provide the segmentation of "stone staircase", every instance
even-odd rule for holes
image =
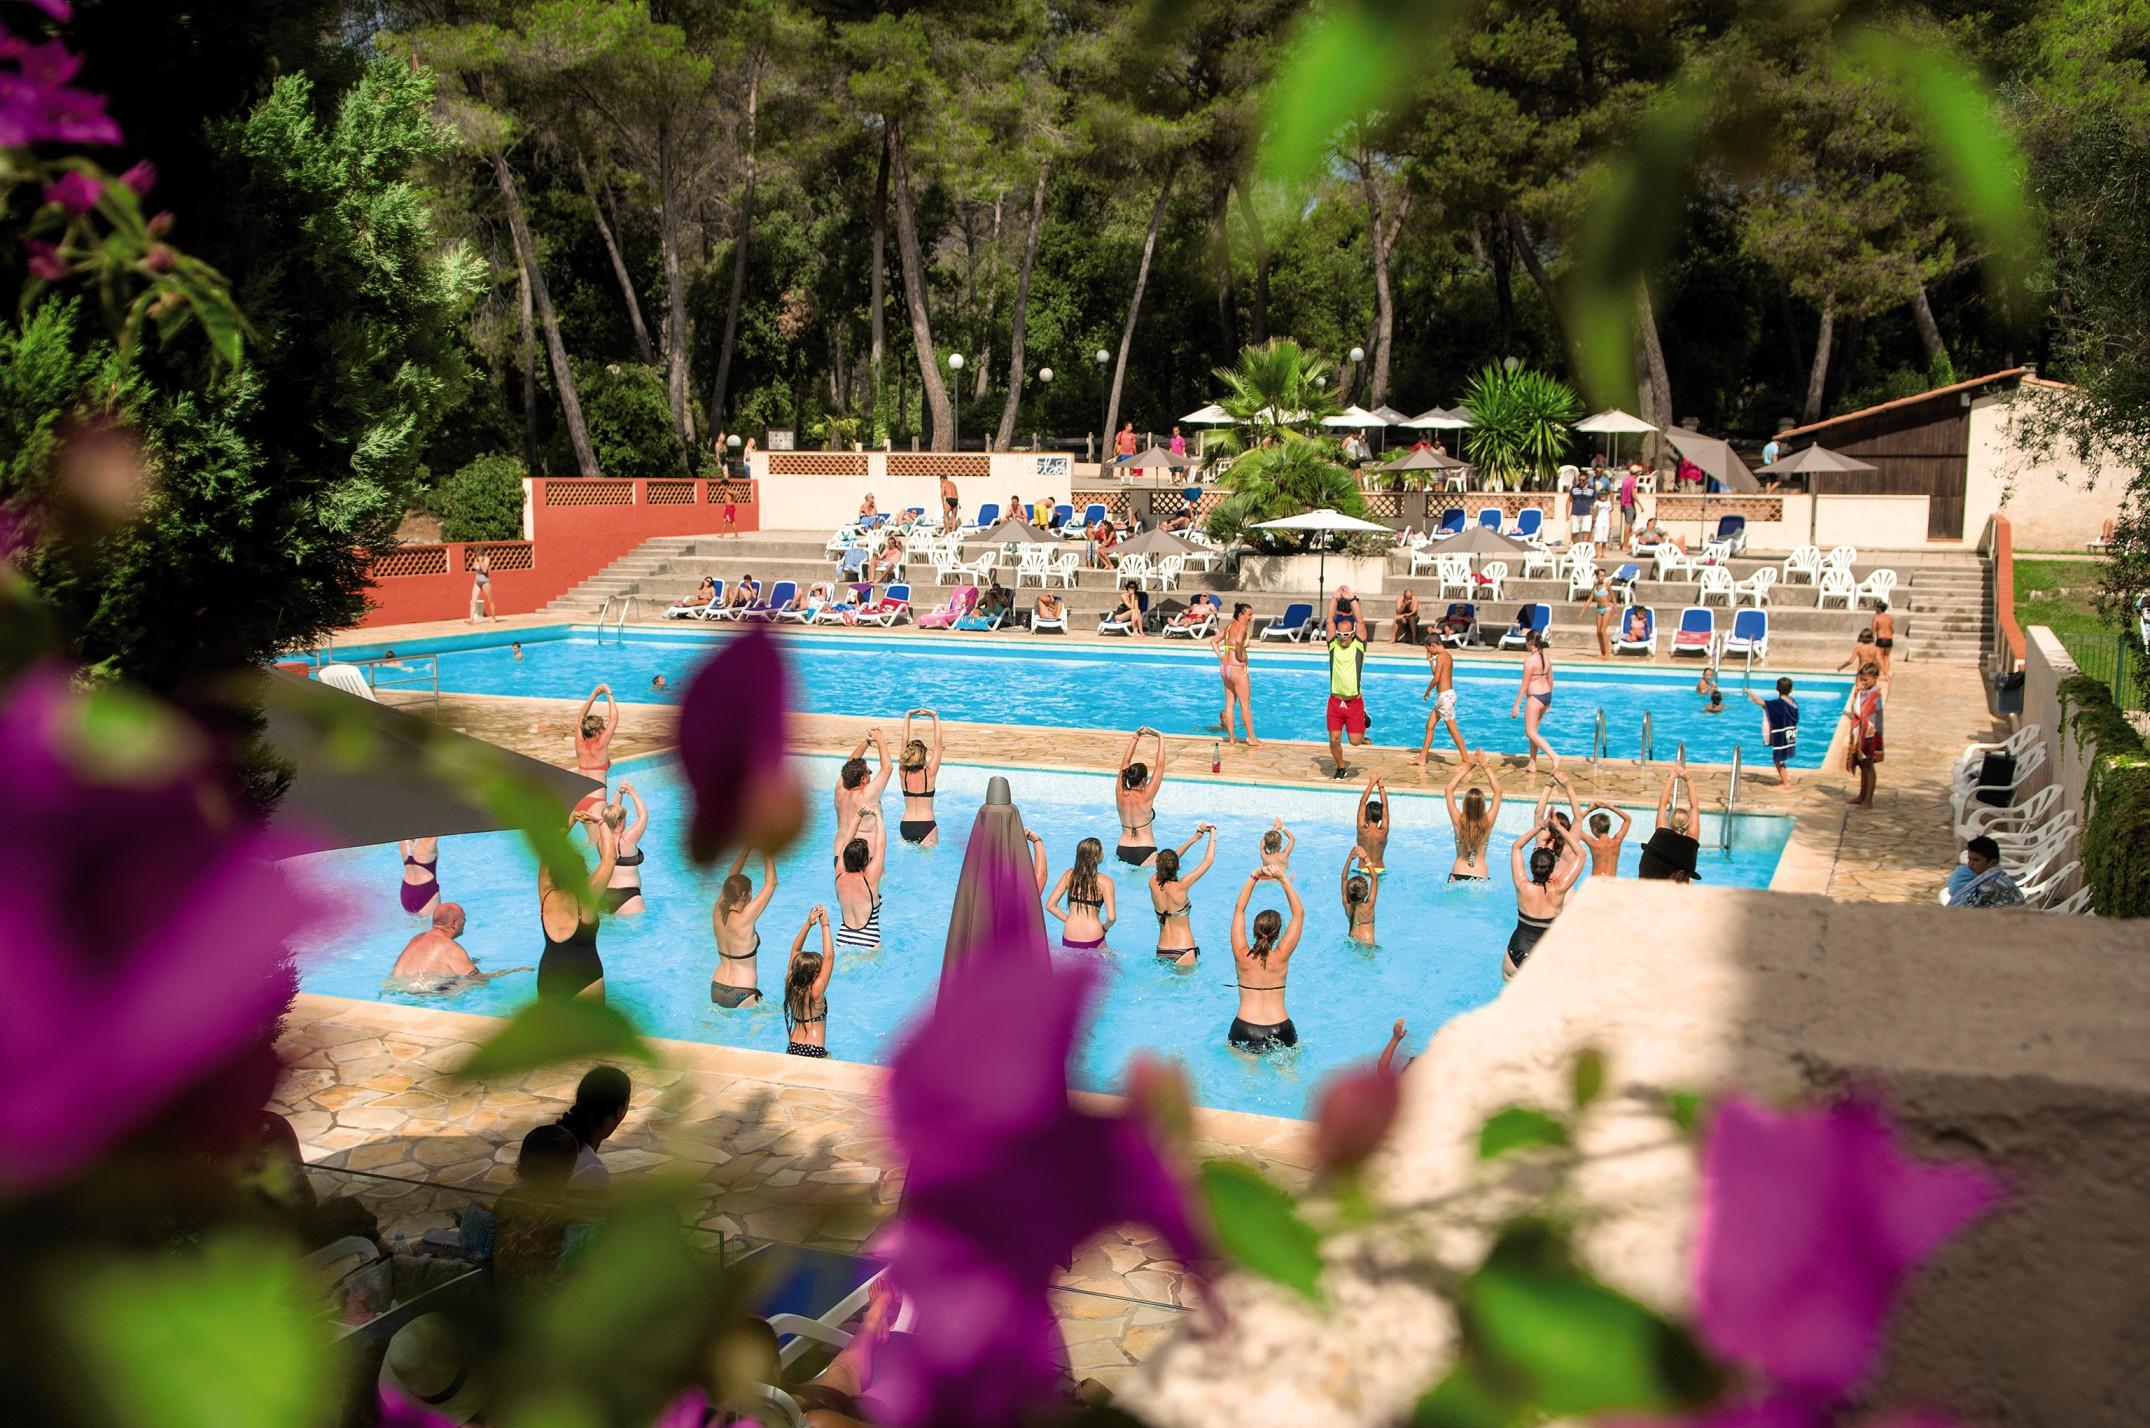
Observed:
[[[666,589],[661,577],[697,546],[696,537],[663,537],[651,539],[546,605],[540,614],[586,618],[596,616],[609,596],[639,595],[638,615],[657,593]],[[690,588],[699,578],[698,574],[684,582]],[[673,595],[669,592],[663,598],[668,602]]]
[[[1929,560],[1909,570],[1900,589],[1904,606],[1904,640],[1911,658],[1978,664],[1994,639],[1992,573],[1989,561],[1969,554]]]

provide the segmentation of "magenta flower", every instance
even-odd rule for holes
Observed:
[[[722,650],[699,669],[685,688],[679,714],[678,743],[680,763],[695,797],[688,844],[697,860],[711,862],[720,852],[741,846],[773,852],[788,844],[805,819],[804,796],[784,760],[788,675],[777,643],[757,627],[727,640]]]
[[[0,708],[0,769],[10,793],[10,817],[0,821],[0,906],[7,908],[7,994],[0,998],[0,1191],[24,1191],[50,1185],[179,1104],[190,1117],[256,1116],[275,1062],[264,1053],[276,1017],[296,987],[286,941],[322,917],[323,904],[293,888],[266,859],[286,853],[219,808],[219,796],[190,750],[172,737],[144,749],[142,728],[120,719],[95,739],[84,726],[85,700],[69,691],[66,673],[48,666],[17,677]]]
[[[68,86],[82,62],[57,41],[32,46],[0,30],[0,62],[14,61],[16,72],[0,71],[0,148],[21,148],[47,142],[70,144],[116,144],[121,139],[117,124],[105,113],[105,100],[100,95]]]
[[[1834,1397],[1859,1384],[1873,1362],[1887,1318],[1908,1277],[1941,1245],[1996,1204],[1998,1184],[1975,1166],[1921,1163],[1905,1155],[1883,1111],[1857,1099],[1813,1112],[1778,1113],[1746,1100],[1731,1100],[1714,1112],[1704,1156],[1704,1191],[1696,1261],[1698,1311],[1702,1336],[1721,1354],[1759,1369],[1782,1388]]]
[[[55,21],[61,23],[66,23],[72,19],[71,7],[66,0],[22,0],[27,4],[42,11]]]
[[[35,238],[23,238],[22,245],[26,258],[26,266],[31,276],[50,282],[64,280],[70,270],[57,245],[49,241]]]
[[[1368,1065],[1332,1076],[1320,1091],[1316,1109],[1314,1142],[1317,1157],[1322,1167],[1335,1173],[1354,1170],[1369,1157],[1385,1137],[1400,1108],[1400,1082],[1394,1074],[1377,1066]]]
[[[1053,1392],[1059,1373],[1059,1339],[1048,1294],[1055,1275],[1097,1232],[1136,1221],[1155,1228],[1183,1259],[1201,1253],[1183,1189],[1158,1150],[1147,1125],[1132,1113],[1096,1114],[1071,1104],[1066,1067],[1097,978],[1090,964],[1043,965],[1028,957],[987,955],[966,958],[964,975],[944,981],[935,1010],[911,1032],[889,1066],[888,1095],[892,1138],[908,1164],[903,1210],[887,1243],[893,1284],[915,1310],[915,1331],[893,1338],[876,1363],[874,1394],[887,1402],[898,1425],[998,1425],[1017,1421]]]
[[[80,170],[70,169],[43,191],[44,202],[60,205],[72,216],[80,217],[92,211],[103,196],[102,185]]]
[[[120,175],[120,181],[139,196],[146,196],[154,186],[157,176],[155,166],[149,160],[141,160],[132,165]]]

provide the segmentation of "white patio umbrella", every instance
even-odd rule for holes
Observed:
[[[1179,419],[1182,425],[1231,425],[1234,419],[1220,406],[1213,402]]]
[[[1660,430],[1651,423],[1619,409],[1608,409],[1592,415],[1575,424],[1574,429],[1579,432],[1608,435],[1613,438],[1620,434],[1647,434]],[[1617,441],[1609,441],[1609,457],[1613,463],[1617,464]]]
[[[1355,518],[1330,508],[1320,508],[1292,516],[1255,524],[1255,529],[1312,532],[1327,532],[1346,531],[1392,533],[1387,525]],[[1325,592],[1325,545],[1320,552],[1317,580],[1318,593]]]
[[[1403,426],[1422,429],[1463,429],[1476,425],[1470,414],[1462,408],[1446,409],[1436,406],[1417,416],[1396,424]]]
[[[1400,425],[1406,422],[1405,414],[1388,405],[1380,405],[1372,409],[1374,415],[1381,418],[1390,425]]]
[[[1351,405],[1334,415],[1323,418],[1321,423],[1324,427],[1369,429],[1381,427],[1388,424],[1383,418],[1356,405]]]

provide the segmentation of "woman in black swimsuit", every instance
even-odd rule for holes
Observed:
[[[828,1007],[827,992],[835,966],[835,949],[825,906],[817,903],[795,937],[785,978],[784,1009],[787,1033],[787,1054],[817,1059],[827,1059],[826,1038]],[[807,935],[818,923],[821,934],[821,952],[805,951]]]
[[[756,923],[772,899],[778,880],[775,862],[766,852],[762,854],[762,885],[758,892],[743,871],[748,854],[744,849],[736,857],[714,905],[712,919],[713,933],[720,960],[713,972],[710,993],[712,1003],[728,1010],[759,1003],[757,953],[762,940]]]
[[[1179,848],[1158,850],[1155,857],[1155,872],[1148,888],[1159,923],[1157,956],[1185,969],[1194,966],[1200,953],[1190,926],[1191,888],[1212,866],[1216,849],[1214,825],[1199,824],[1195,835]],[[1192,871],[1182,875],[1181,861],[1195,841],[1206,836],[1208,840],[1202,860]]]
[[[639,843],[648,826],[648,810],[630,783],[623,779],[619,785],[619,799],[603,809],[604,822],[617,839],[617,854],[613,874],[607,886],[603,908],[609,913],[632,916],[647,910],[638,867],[645,861]],[[627,806],[632,800],[633,816],[629,818]]]
[[[1131,866],[1144,866],[1157,854],[1156,841],[1152,829],[1156,799],[1163,780],[1164,748],[1160,731],[1144,726],[1136,731],[1123,758],[1120,783],[1115,790],[1116,809],[1122,826],[1116,855]],[[1156,748],[1154,767],[1136,760],[1135,755],[1145,734],[1153,736]]]
[[[550,870],[541,861],[538,876],[541,930],[545,943],[538,970],[538,992],[541,997],[589,996],[603,1001],[603,967],[597,950],[598,906],[601,890],[608,884],[617,858],[617,844],[602,818],[588,807],[576,810],[570,822],[584,825],[597,854],[597,865],[587,885],[573,890],[555,886]]]
[[[1102,843],[1094,838],[1084,838],[1077,847],[1073,864],[1060,878],[1046,904],[1046,912],[1064,924],[1060,946],[1072,950],[1095,950],[1103,948],[1109,928],[1116,918],[1116,891],[1112,880],[1101,873]]]
[[[901,780],[903,807],[899,831],[904,842],[926,847],[937,846],[938,834],[933,802],[943,747],[940,722],[934,710],[921,708],[906,712],[902,729]],[[931,744],[910,737],[913,717],[922,717],[931,723]]]
[[[1562,910],[1566,896],[1588,863],[1587,853],[1558,819],[1548,819],[1519,838],[1512,848],[1511,861],[1519,916],[1503,958],[1503,980],[1511,980]],[[1549,832],[1561,843],[1560,852],[1538,845],[1539,836]]]
[[[1290,959],[1298,944],[1304,921],[1304,909],[1289,876],[1258,869],[1249,875],[1240,893],[1232,917],[1232,950],[1239,993],[1238,1010],[1227,1034],[1231,1046],[1258,1054],[1295,1047],[1298,1042],[1296,1029],[1289,1016],[1284,997]],[[1248,934],[1247,909],[1257,883],[1268,879],[1281,885],[1290,913],[1289,926],[1275,909],[1264,909],[1253,918],[1251,943]]]

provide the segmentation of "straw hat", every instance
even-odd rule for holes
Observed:
[[[470,1357],[465,1351],[461,1334],[446,1314],[435,1312],[419,1316],[398,1330],[389,1342],[378,1378],[379,1387],[395,1392],[452,1423],[465,1424],[483,1408],[485,1394],[472,1375]]]

